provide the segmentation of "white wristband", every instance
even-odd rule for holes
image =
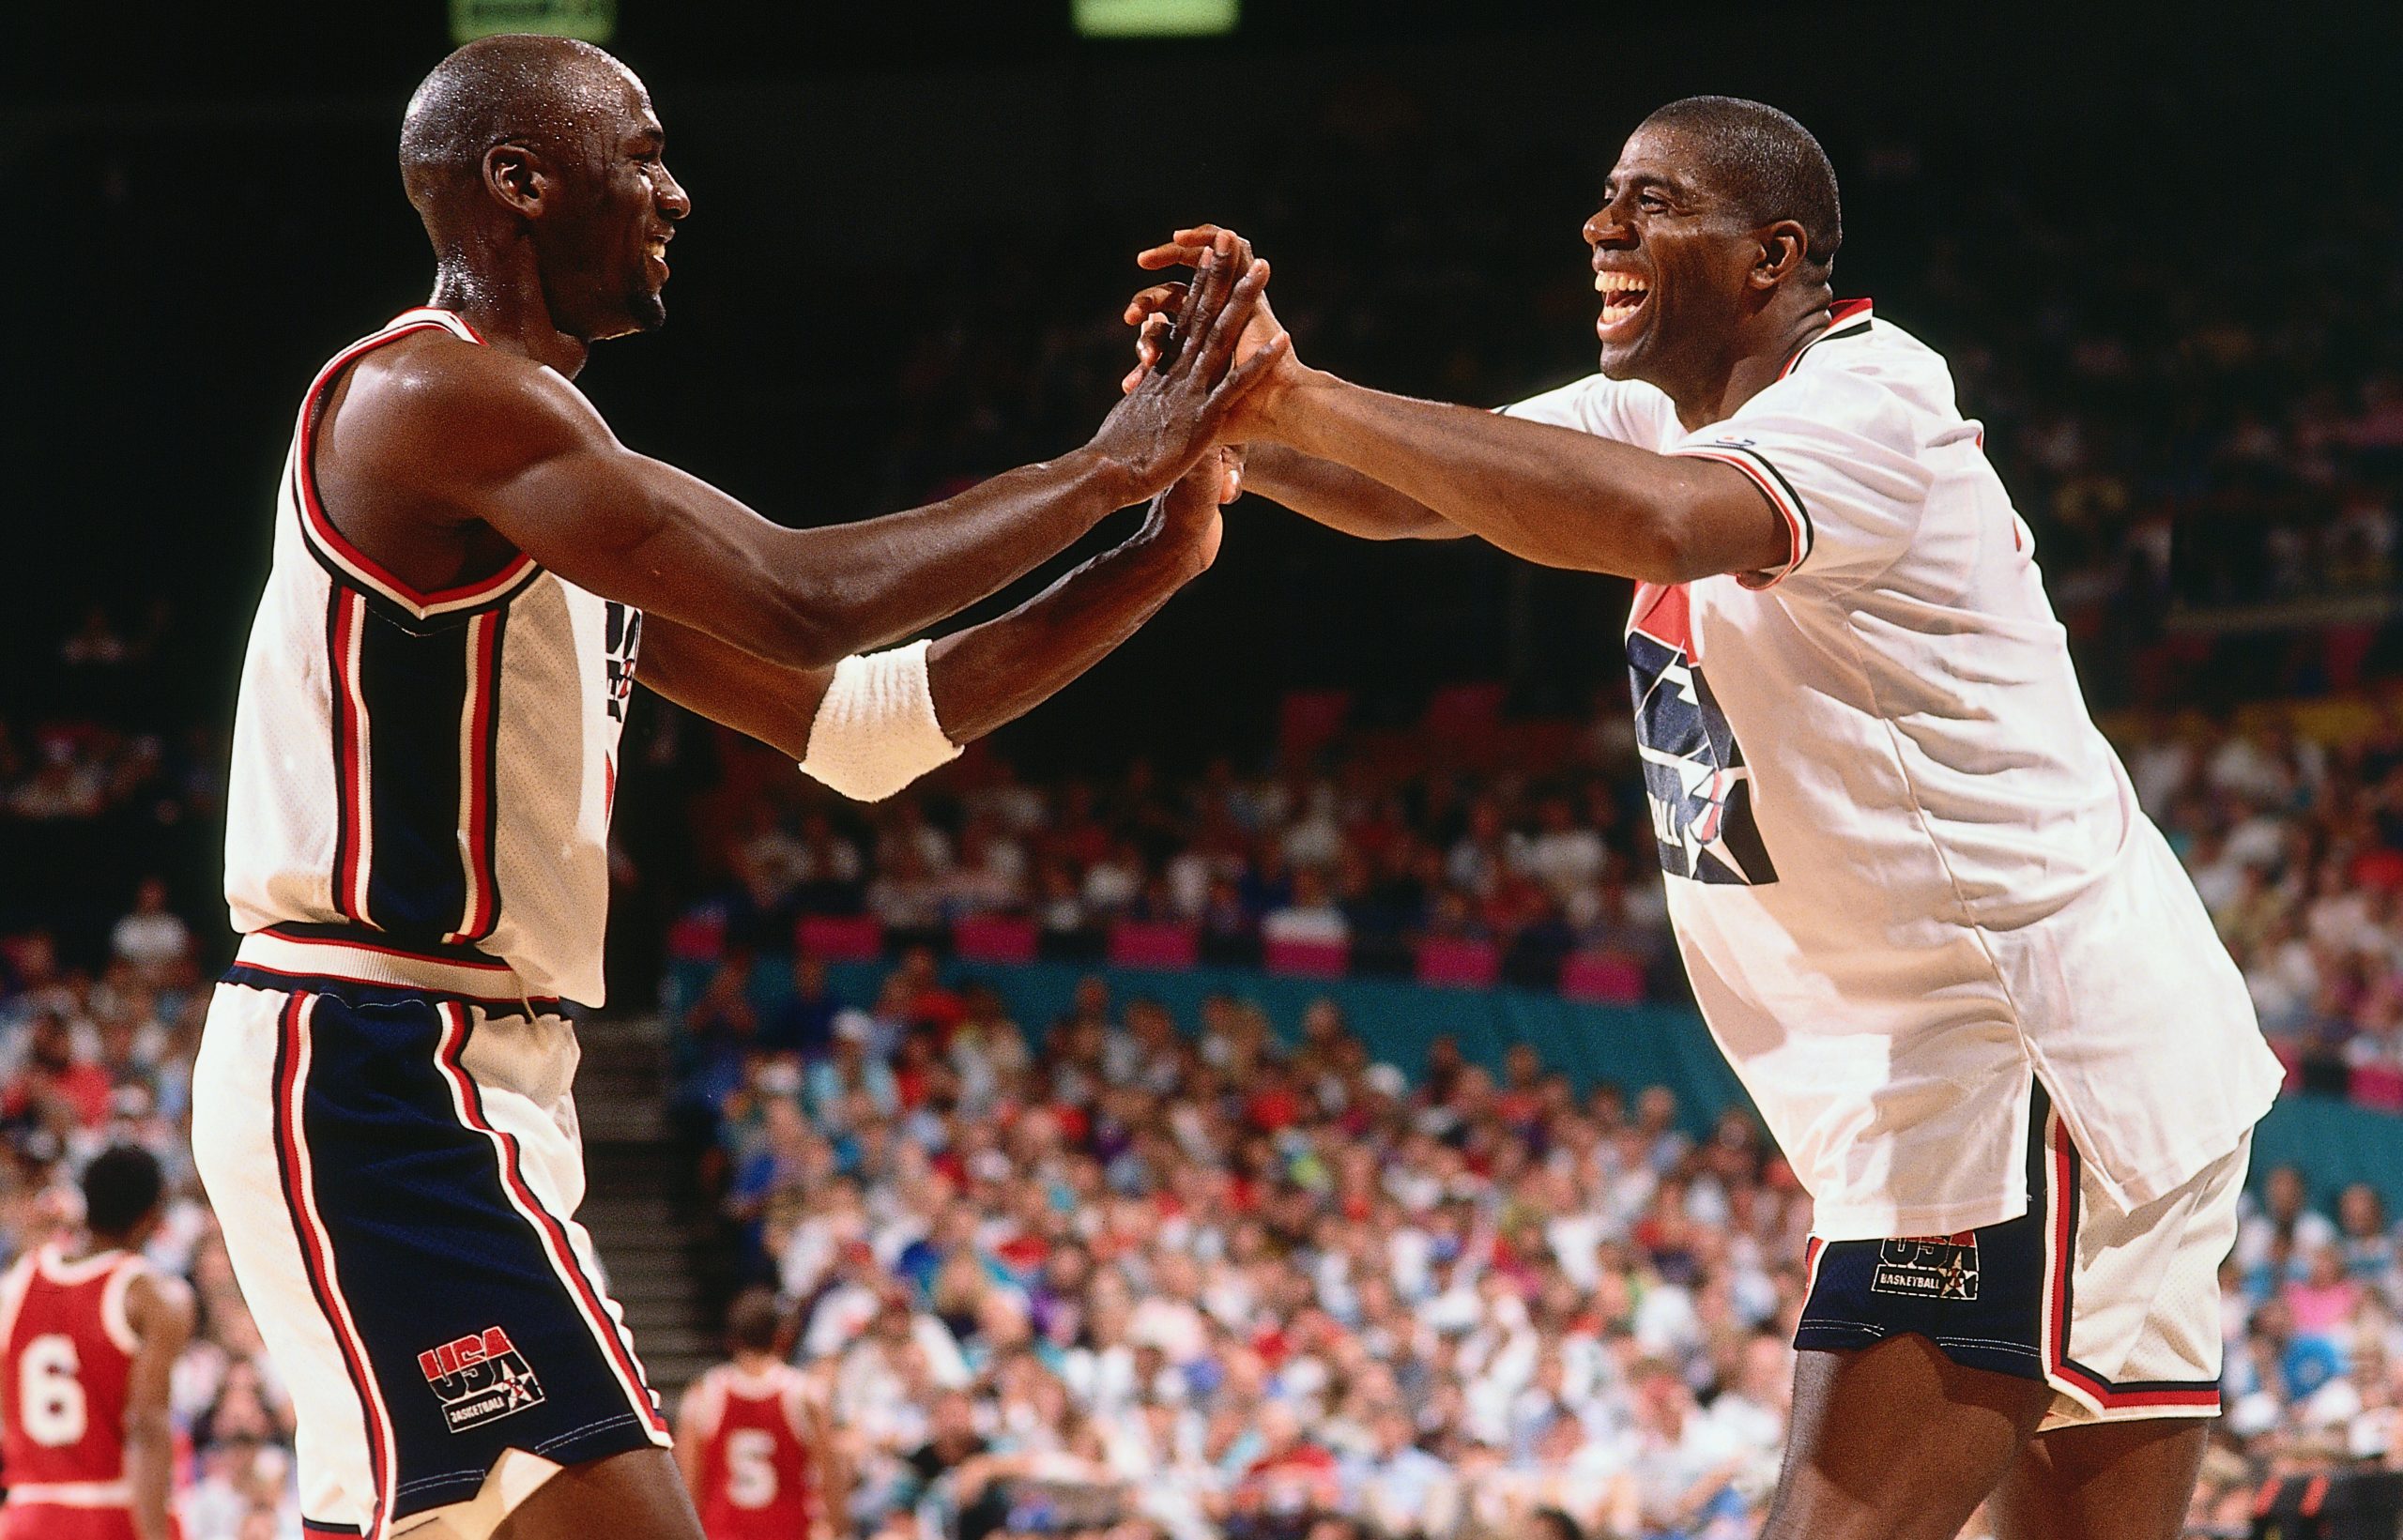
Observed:
[[[963,752],[944,733],[934,710],[926,667],[928,642],[921,641],[898,648],[841,660],[814,719],[806,754],[798,768],[845,796],[859,801],[880,801]]]

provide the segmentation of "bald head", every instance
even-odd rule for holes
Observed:
[[[423,214],[451,189],[481,181],[485,156],[497,145],[517,144],[570,164],[588,159],[594,136],[614,121],[630,90],[639,96],[642,88],[630,70],[607,52],[581,40],[535,35],[506,35],[482,38],[458,49],[440,63],[417,88],[406,109],[400,144],[400,164],[410,200]]]
[[[1790,219],[1801,225],[1807,236],[1809,262],[1822,269],[1830,265],[1842,242],[1841,210],[1834,170],[1818,141],[1795,117],[1764,103],[1724,96],[1701,96],[1671,102],[1649,115],[1642,128],[1673,130],[1691,148],[1707,179],[1752,225],[1764,226]]]

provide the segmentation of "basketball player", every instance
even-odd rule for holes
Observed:
[[[157,1160],[138,1147],[117,1147],[98,1155],[84,1172],[84,1240],[78,1246],[47,1245],[20,1259],[0,1281],[0,1456],[8,1485],[6,1506],[0,1508],[0,1540],[167,1540],[177,1532],[169,1512],[174,1457],[169,1398],[172,1367],[191,1334],[195,1311],[188,1286],[147,1268],[140,1253],[161,1218],[162,1183]]]
[[[226,889],[241,948],[214,999],[195,1073],[193,1147],[238,1280],[298,1407],[300,1501],[315,1534],[697,1537],[663,1420],[574,1216],[585,1184],[570,1087],[578,1049],[561,999],[598,1003],[618,737],[633,680],[787,752],[811,775],[857,799],[884,797],[1089,668],[1212,559],[1218,536],[1216,425],[1269,364],[1228,362],[1266,267],[1216,267],[1203,284],[1189,348],[1114,409],[1087,446],[927,508],[842,527],[784,529],[690,475],[625,449],[570,382],[594,342],[660,326],[668,245],[692,206],[663,162],[663,129],[639,81],[601,50],[555,38],[496,38],[454,53],[416,91],[401,133],[402,175],[437,255],[433,298],[335,356],[305,395],[277,511],[273,559],[245,659],[231,770]],[[1154,499],[1142,528],[1016,612],[929,645],[903,640],[1016,578],[1123,505]]]
[[[773,1291],[756,1288],[739,1296],[728,1311],[727,1328],[731,1359],[710,1369],[685,1392],[676,1427],[676,1456],[709,1540],[831,1540],[846,1532],[847,1483],[825,1406],[804,1373],[778,1357],[782,1320]]]
[[[1767,1533],[1816,1540],[1952,1536],[1989,1493],[2004,1537],[2173,1537],[2219,1400],[2218,1261],[2229,1251],[2251,1130],[2280,1083],[2237,971],[2084,704],[2021,522],[1937,354],[1830,284],[1842,232],[1835,178],[1818,143],[1789,116],[1753,102],[1698,97],[1661,108],[1629,138],[1584,233],[1600,301],[1600,373],[1492,414],[1374,392],[1285,358],[1226,429],[1249,442],[1248,483],[1323,523],[1370,538],[1477,536],[1532,561],[1636,579],[1628,640],[1643,767],[1678,943],[1708,1024],[1815,1200],[1790,1449]],[[1195,260],[1219,233],[1202,226],[1142,255],[1152,268]],[[1148,328],[1179,298],[1156,287],[1129,308]],[[1263,309],[1252,338],[1278,335]]]

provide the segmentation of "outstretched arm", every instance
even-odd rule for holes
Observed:
[[[1251,447],[1250,484],[1273,496],[1291,491],[1296,510],[1331,526],[1375,538],[1425,535],[1445,524],[1544,565],[1615,573],[1660,584],[1775,568],[1791,553],[1784,523],[1745,473],[1717,461],[1664,455],[1564,428],[1370,390],[1300,364],[1289,349],[1273,372],[1232,411],[1223,435]],[[1137,260],[1153,270],[1194,264],[1202,252],[1224,250],[1229,233],[1206,225],[1181,231]],[[1156,316],[1174,313],[1184,297],[1175,285],[1161,285],[1134,297],[1126,316],[1146,328],[1139,349],[1148,358]],[[1264,309],[1257,308],[1236,355],[1282,336]],[[1237,237],[1232,252],[1237,262],[1249,258],[1249,245]]]
[[[1143,526],[1124,543],[1080,566],[1015,611],[936,641],[927,652],[927,679],[937,721],[951,742],[961,745],[1018,717],[1079,677],[1139,629],[1179,587],[1211,565],[1218,542],[1218,468],[1215,454],[1155,501]],[[834,674],[832,667],[793,667],[753,656],[687,624],[646,617],[638,679],[666,697],[803,760],[808,756],[811,730]]]
[[[1274,360],[1271,352],[1231,369],[1234,342],[1267,275],[1265,265],[1214,260],[1198,281],[1191,345],[1119,404],[1088,445],[1059,459],[1010,471],[946,501],[882,518],[808,530],[780,527],[701,480],[623,447],[582,395],[558,374],[513,354],[437,338],[353,389],[327,448],[338,450],[345,486],[399,490],[406,502],[390,526],[401,532],[486,527],[571,582],[789,668],[819,667],[912,633],[1000,588],[1079,537],[1111,511],[1160,492],[1209,450],[1227,411]]]
[[[1349,466],[1306,455],[1278,443],[1256,442],[1246,447],[1246,485],[1306,517],[1348,534],[1370,540],[1457,539],[1470,533],[1416,499]]]
[[[1648,582],[1673,584],[1722,573],[1767,571],[1786,560],[1790,543],[1784,524],[1746,475],[1720,462],[1656,453],[1569,429],[1370,390],[1318,371],[1307,371],[1261,407],[1250,435],[1371,475],[1458,527],[1525,558],[1556,567],[1615,573]]]

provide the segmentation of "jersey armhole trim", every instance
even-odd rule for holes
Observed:
[[[520,550],[498,572],[476,582],[424,593],[406,584],[346,539],[325,511],[314,480],[314,452],[323,398],[336,380],[361,357],[404,336],[438,329],[480,346],[482,341],[460,317],[422,310],[404,313],[385,328],[344,350],[321,369],[301,404],[287,481],[306,546],[335,580],[395,607],[411,620],[422,621],[507,602],[542,572],[531,557]]]
[[[139,1352],[142,1341],[132,1327],[126,1308],[131,1284],[146,1271],[143,1259],[137,1255],[128,1257],[112,1272],[100,1296],[100,1316],[103,1328],[112,1342],[130,1358]]]
[[[1774,587],[1802,565],[1815,546],[1815,528],[1798,492],[1766,457],[1748,448],[1733,445],[1700,445],[1676,448],[1666,452],[1674,456],[1712,460],[1736,467],[1751,479],[1787,527],[1790,553],[1785,562],[1765,570],[1735,574],[1740,586],[1758,592]]]

